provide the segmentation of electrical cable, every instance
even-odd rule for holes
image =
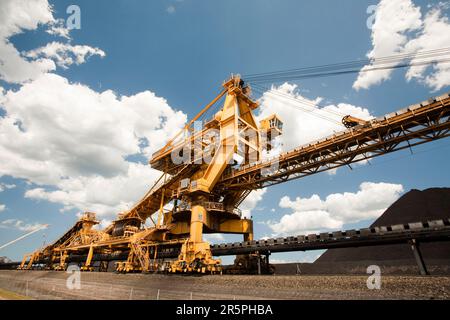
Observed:
[[[443,63],[450,62],[450,48],[443,48],[433,50],[404,54],[390,56],[370,59],[352,61],[348,62],[301,68],[274,72],[244,75],[243,78],[248,82],[256,83],[257,82],[282,81],[296,79],[311,78],[338,75],[353,73],[392,69],[424,65],[436,63]],[[406,59],[412,59],[408,62],[400,63]],[[419,61],[422,59],[430,59],[425,61]],[[369,67],[364,70],[360,69],[365,67]]]
[[[338,111],[326,109],[325,106],[321,105],[318,103],[313,102],[305,98],[299,99],[298,97],[290,95],[289,94],[278,91],[274,91],[273,89],[270,89],[259,84],[252,84],[251,82],[250,86],[261,93],[270,92],[279,96],[287,98],[299,103],[306,104],[314,108],[314,109],[310,111],[317,110],[319,110],[341,117],[348,115],[346,114]],[[321,109],[317,109],[318,106]]]
[[[338,120],[317,112],[318,111],[327,111],[322,109],[317,109],[315,105],[312,110],[305,107],[298,105],[301,101],[297,99],[288,96],[284,96],[274,91],[264,91],[256,87],[255,86],[255,91],[258,91],[259,94],[262,94],[267,93],[272,95],[276,97],[277,96],[291,100],[297,103],[297,104],[289,103],[285,104],[287,105],[308,113],[314,116],[331,122],[334,124],[343,124]]]

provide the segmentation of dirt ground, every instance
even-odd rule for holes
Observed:
[[[45,271],[28,271],[0,270],[0,289],[10,294],[2,297],[10,300],[12,294],[33,299],[120,299],[161,300],[170,299],[199,300],[216,299],[235,300],[248,299],[252,300],[263,299],[443,299],[450,299],[450,277],[426,276],[381,276],[381,288],[369,290],[366,283],[368,276],[337,275],[333,276],[329,275],[267,276],[224,275],[220,276],[192,276],[149,274],[120,274],[95,272],[91,273],[80,273],[80,289],[76,289],[76,282],[72,281],[72,289],[68,289],[67,282],[71,275],[65,272]]]
[[[0,289],[0,300],[23,300],[28,298],[25,296],[19,295],[13,292],[4,290],[5,289]]]

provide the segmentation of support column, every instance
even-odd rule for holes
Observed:
[[[244,241],[250,241],[254,240],[253,227],[253,221],[251,220],[247,220],[245,221],[249,221],[249,228],[248,233],[244,233]]]
[[[23,269],[25,265],[28,258],[29,256],[31,260],[31,255],[29,254],[25,254],[23,257],[23,259],[20,265],[19,269]]]
[[[203,232],[203,223],[206,219],[207,212],[204,206],[196,203],[198,201],[195,201],[196,205],[192,205],[191,212],[190,235],[190,240],[195,243],[198,243],[203,242],[202,236]],[[198,203],[202,203],[200,201]]]
[[[204,205],[205,196],[196,196],[191,202],[191,211],[190,232],[189,239],[182,245],[180,254],[177,261],[174,261],[170,266],[169,272],[194,272],[198,273],[215,272],[221,272],[220,259],[213,259],[209,243],[203,241],[203,225],[209,223],[208,213]]]
[[[94,249],[95,248],[91,245],[88,253],[87,260],[86,258],[85,266],[84,266],[86,270],[89,270],[91,263],[93,255]]]
[[[414,239],[410,241],[411,248],[413,252],[415,259],[419,269],[420,275],[429,275],[429,273],[427,269],[421,253],[419,243],[415,240],[417,239]]]
[[[68,255],[67,251],[60,251],[60,260],[59,265],[56,270],[65,270],[65,261],[68,256]]]
[[[35,261],[36,253],[33,253],[30,258],[30,260],[28,264],[26,269],[31,269],[33,265],[34,259]]]
[[[258,251],[257,258],[257,271],[258,275],[261,275],[261,256],[259,252]]]

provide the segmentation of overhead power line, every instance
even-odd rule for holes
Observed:
[[[313,78],[340,75],[355,73],[364,73],[368,72],[417,66],[422,66],[435,63],[445,63],[450,62],[450,47],[438,49],[394,55],[382,57],[331,64],[308,67],[279,71],[245,75],[243,77],[257,93],[262,95],[269,94],[275,98],[279,98],[287,99],[294,102],[287,105],[309,113],[315,116],[334,123],[342,123],[336,119],[336,115],[340,118],[346,115],[338,111],[330,109],[328,109],[315,102],[263,86],[262,83],[273,82],[280,82],[298,79]]]
[[[276,98],[280,99],[281,98],[289,100],[292,103],[288,103],[285,105],[296,108],[309,114],[322,119],[333,123],[334,124],[341,124],[341,122],[334,117],[327,116],[326,113],[332,113],[331,110],[324,109],[322,106],[306,100],[301,100],[293,96],[276,91],[263,88],[257,85],[251,87],[260,94],[269,94]],[[344,115],[334,112],[335,116],[337,114],[341,117]]]
[[[323,65],[294,69],[255,74],[244,75],[243,79],[250,83],[277,82],[298,79],[322,77],[347,74],[354,73],[375,71],[427,65],[437,63],[445,63],[450,62],[450,48],[442,48],[433,50],[402,54],[376,58],[352,61],[341,63]],[[366,67],[365,70],[361,68]]]
[[[280,90],[275,90],[259,84],[252,84],[252,88],[259,92],[265,93],[270,91],[271,92],[281,97],[286,98],[292,100],[301,104],[307,105],[316,108],[320,108],[324,111],[334,115],[340,116],[341,117],[347,115],[347,114],[337,111],[329,109],[325,109],[325,106],[302,97],[300,97],[279,91]]]

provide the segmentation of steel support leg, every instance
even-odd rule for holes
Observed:
[[[94,247],[91,245],[89,250],[87,258],[85,263],[85,267],[89,268],[91,264],[92,259],[94,250]]]
[[[410,241],[411,248],[413,252],[415,259],[419,269],[420,275],[429,275],[429,273],[427,269],[421,253],[419,243],[414,239]]]
[[[200,204],[196,204],[192,206],[191,216],[190,229],[190,240],[195,243],[198,243],[203,242],[203,222],[207,220],[206,216],[208,213],[204,206]]]
[[[258,271],[257,269],[258,275],[261,275],[261,256],[258,252],[257,261],[257,265]]]

